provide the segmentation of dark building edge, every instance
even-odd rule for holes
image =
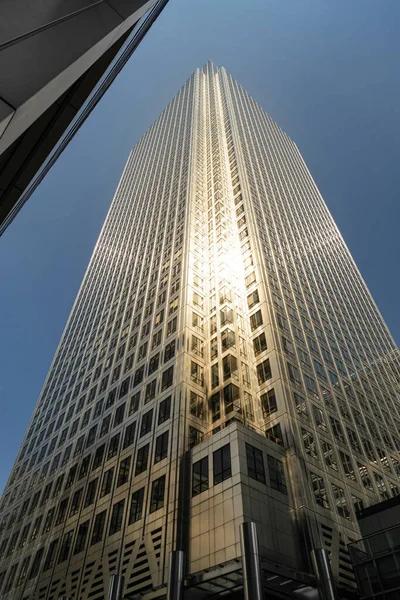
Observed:
[[[137,21],[59,98],[0,156],[0,175],[6,182],[5,188],[0,189],[0,237],[8,227],[89,115],[133,53],[169,0],[159,0],[143,18],[143,23],[134,35],[126,52],[117,59],[106,82],[100,81],[141,19]],[[82,107],[89,98],[93,94],[93,101],[86,110]],[[74,126],[72,131],[65,135],[72,123]]]

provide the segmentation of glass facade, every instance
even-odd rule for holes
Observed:
[[[295,144],[224,69],[209,63],[193,74],[134,149],[129,158],[4,493],[0,512],[0,590],[12,597],[45,599],[60,596],[104,598],[107,575],[117,570],[127,575],[127,593],[145,593],[167,583],[168,551],[183,543],[180,520],[187,511],[184,488],[198,498],[235,476],[230,464],[235,460],[229,445],[213,449],[210,460],[200,457],[189,471],[192,480],[185,481],[182,461],[189,451],[237,422],[262,437],[285,458],[286,477],[282,461],[248,444],[243,455],[251,481],[293,497],[294,515],[305,508],[312,517],[311,538],[336,552],[335,577],[343,587],[354,585],[345,545],[359,536],[354,510],[398,493],[400,473],[400,374],[397,348]]]

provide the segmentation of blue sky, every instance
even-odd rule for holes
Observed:
[[[400,174],[399,163],[400,85],[398,76],[400,48],[398,29],[400,6],[399,0],[240,0],[171,0],[131,60],[55,166],[0,241],[0,457],[0,491],[5,484],[83,276],[129,151],[197,66],[202,66],[208,59],[225,66],[298,145],[372,293],[396,340],[400,339],[398,258],[400,247],[398,231]]]

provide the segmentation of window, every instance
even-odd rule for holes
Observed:
[[[120,424],[123,420],[124,419],[125,407],[125,403],[121,405],[116,409],[114,421],[114,427],[115,427]]]
[[[220,311],[221,326],[223,327],[224,325],[233,323],[233,310],[225,305]]]
[[[200,443],[202,435],[200,431],[196,428],[192,426],[189,426],[188,439],[188,445],[190,449],[199,443]]]
[[[203,323],[203,317],[193,312],[192,315],[192,326],[196,329],[200,331],[203,331],[204,326]]]
[[[156,354],[150,358],[148,369],[148,375],[150,375],[155,372],[158,368],[159,367],[160,355],[158,352],[157,354]]]
[[[42,519],[42,516],[40,516],[35,519],[32,529],[30,540],[30,542],[35,541],[39,534],[40,527]],[[14,550],[16,546],[16,542],[19,535],[19,531],[15,533],[11,539],[10,545],[9,547],[8,554],[11,554]]]
[[[366,455],[369,460],[376,463],[376,459],[373,446],[369,440],[363,439],[362,440],[363,444]],[[357,444],[356,443],[356,439],[358,441],[355,432],[347,428],[349,436],[352,446]]]
[[[70,516],[72,516],[76,514],[79,510],[83,493],[83,488],[81,488],[75,492],[73,496],[70,511]]]
[[[194,335],[192,335],[191,346],[191,351],[195,354],[201,357],[203,357],[204,353],[204,343],[201,339]]]
[[[336,504],[338,514],[342,517],[346,518],[350,520],[351,519],[344,492],[342,488],[332,483],[332,489]]]
[[[248,476],[262,483],[265,483],[265,473],[264,468],[263,457],[262,452],[258,449],[251,445],[246,443],[246,452],[247,464]]]
[[[312,457],[318,459],[318,453],[316,447],[316,443],[314,437],[314,435],[310,432],[303,428],[301,428],[301,433],[303,441],[304,448],[307,454]]]
[[[163,507],[164,503],[165,481],[165,475],[164,475],[154,481],[153,481],[151,493],[150,506],[150,513],[151,513]]]
[[[68,558],[72,543],[73,533],[74,535],[74,530],[72,530],[66,533],[65,532],[62,542],[58,559],[58,564],[59,564],[67,560]]]
[[[271,370],[270,363],[269,359],[267,359],[255,367],[257,368],[257,373],[258,381],[259,385],[261,385],[270,379],[272,376]]]
[[[145,341],[139,348],[138,357],[138,361],[142,360],[146,355],[147,353],[148,341]],[[147,334],[143,332],[143,336]]]
[[[123,516],[125,499],[124,499],[113,505],[109,531],[109,536],[110,536],[116,533],[121,530]]]
[[[272,488],[282,493],[287,494],[287,488],[285,480],[284,471],[282,461],[270,455],[267,455],[268,464],[269,478],[270,484]]]
[[[28,571],[28,569],[31,557],[29,556],[23,560],[22,564],[17,581],[17,587],[23,584],[26,579]],[[3,582],[3,578],[0,577],[0,590]],[[4,575],[5,577],[5,571],[4,573],[3,571]]]
[[[193,381],[200,386],[204,386],[204,370],[202,366],[198,364],[193,361],[191,361],[191,380]]]
[[[136,426],[136,421],[126,427],[124,436],[123,445],[123,449],[127,448],[128,447],[134,443]]]
[[[266,437],[275,443],[284,446],[283,439],[280,423],[277,424],[267,429],[265,432]]]
[[[313,406],[313,412],[315,421],[318,428],[324,431],[327,431],[327,428],[323,412],[320,408],[314,405]]]
[[[253,340],[254,352],[256,356],[257,356],[267,349],[267,343],[265,333],[263,332],[257,337]]]
[[[17,571],[18,563],[16,563],[10,568],[6,582],[3,592],[7,593],[12,589],[14,582],[15,576]]]
[[[326,465],[331,468],[337,471],[338,471],[337,461],[336,460],[334,452],[331,444],[330,444],[324,440],[320,440],[321,442],[322,451],[324,456]]]
[[[162,391],[166,389],[172,385],[173,381],[173,375],[174,367],[172,366],[163,372],[162,376],[161,387],[161,391]]]
[[[357,513],[364,509],[364,504],[363,500],[357,497],[352,494],[352,500],[354,508],[356,512]]]
[[[158,421],[158,425],[162,424],[170,418],[171,400],[171,396],[170,396],[161,401],[159,406]]]
[[[103,419],[100,431],[100,433],[99,437],[102,437],[107,434],[110,426],[111,419],[111,415],[108,415]]]
[[[314,379],[305,374],[304,375],[304,379],[306,387],[309,393],[316,396],[318,395],[317,388],[316,384]]]
[[[233,410],[240,411],[240,394],[238,386],[231,383],[225,387],[223,391],[225,412],[227,414]]]
[[[30,523],[23,528],[18,547],[20,549],[24,548],[28,540]],[[47,515],[43,529],[43,532],[47,532],[50,528],[54,513],[54,507],[48,511]],[[2,541],[0,548],[0,560],[3,558],[5,551],[7,545],[8,539]],[[50,514],[48,529],[46,529],[46,524],[48,520]]]
[[[118,433],[110,439],[107,457],[107,461],[108,460],[115,456],[118,452],[120,433]]]
[[[114,383],[119,377],[121,369],[121,365],[118,365],[114,370],[112,376],[111,383]]]
[[[84,504],[84,508],[88,507],[89,506],[94,503],[95,499],[98,482],[98,478],[95,479],[89,482],[87,490]]]
[[[236,357],[231,354],[227,354],[229,355],[224,356],[222,361],[223,365],[223,374],[224,380],[228,379],[228,378],[232,377],[236,379],[238,378],[237,365],[237,361]]]
[[[289,374],[289,378],[293,384],[297,385],[301,385],[301,381],[300,374],[298,368],[291,364],[292,363],[287,363],[288,370]]]
[[[37,551],[34,559],[32,564],[28,579],[32,579],[39,574],[40,566],[42,558],[44,552],[44,548],[42,548]],[[74,532],[72,530],[69,534],[65,534],[64,541],[67,545],[69,540],[69,545],[67,549],[67,556],[71,545],[72,537]],[[69,536],[69,539],[66,537]]]
[[[132,353],[131,355],[127,357],[125,362],[124,373],[128,372],[131,368],[132,368],[133,364],[134,355]]]
[[[353,464],[351,458],[346,454],[340,450],[339,453],[340,458],[345,475],[350,479],[354,481],[356,480]]]
[[[273,389],[261,395],[261,402],[263,410],[263,414],[264,418],[266,418],[278,410],[277,405],[274,389]]]
[[[204,417],[204,405],[202,396],[198,394],[191,390],[190,393],[190,397],[189,410],[190,414],[198,418],[203,419]]]
[[[310,471],[311,478],[314,494],[316,504],[325,508],[329,509],[329,503],[327,495],[324,481],[322,477]]]
[[[130,455],[128,457],[121,461],[118,474],[117,483],[117,487],[118,487],[128,482],[130,469],[131,459]]]
[[[211,406],[212,418],[212,422],[214,422],[220,419],[221,418],[220,399],[220,393],[218,392],[211,397]]]
[[[283,349],[286,354],[293,355],[295,354],[294,347],[293,343],[289,340],[283,336],[281,336],[282,344]]]
[[[224,352],[230,348],[234,348],[235,346],[235,335],[233,331],[231,329],[227,328],[221,334],[222,352]],[[215,352],[214,350],[215,358],[217,355],[217,338],[215,338]]]
[[[162,323],[164,319],[164,309],[163,309],[158,313],[156,314],[154,322],[154,326],[156,327]]]
[[[177,329],[177,317],[175,317],[167,323],[167,329],[166,333],[167,337],[173,334]]]
[[[106,511],[97,514],[95,518],[92,535],[91,542],[91,546],[103,540],[103,534],[106,518]]]
[[[256,304],[259,302],[259,294],[257,289],[247,296],[248,309],[249,308],[250,309]]]
[[[138,449],[136,463],[135,476],[138,475],[143,472],[146,471],[148,462],[149,448],[149,444],[147,444]]]
[[[156,438],[155,449],[154,462],[155,464],[167,457],[168,451],[168,430],[160,435]]]
[[[326,375],[325,370],[322,364],[318,362],[318,361],[314,359],[314,364],[315,370],[318,376],[323,379],[326,380]]]
[[[142,419],[140,433],[140,437],[142,437],[151,431],[152,426],[153,414],[153,409],[150,410],[143,414]]]
[[[207,456],[193,464],[192,475],[192,496],[195,496],[199,494],[208,489],[209,485],[208,470],[208,458]]]
[[[250,316],[250,322],[251,330],[253,331],[263,324],[263,322],[261,310],[258,310],[257,312]]]
[[[213,452],[213,473],[214,485],[215,485],[225,480],[231,476],[231,465],[230,444],[228,444]]]
[[[78,554],[84,550],[89,529],[90,520],[88,520],[80,525],[78,530],[77,537],[74,550],[74,555]]]
[[[175,340],[173,340],[173,341],[166,345],[164,353],[164,363],[168,362],[170,360],[174,357],[175,353]]]
[[[144,487],[132,493],[130,509],[129,518],[128,524],[131,524],[141,519],[143,509],[144,491]]]
[[[45,505],[48,501],[50,497],[52,485],[52,483],[49,483],[45,488],[42,498],[41,502],[41,506]]]
[[[101,382],[99,392],[101,393],[105,391],[107,387],[109,376],[109,374],[108,374],[104,376]]]
[[[381,500],[385,500],[389,498],[389,493],[387,490],[386,484],[384,479],[383,476],[375,472],[374,471],[374,475],[376,483]]]
[[[368,470],[366,466],[358,462],[357,465],[360,475],[363,484],[365,488],[371,491],[374,491],[374,487],[370,477],[369,474]]]
[[[330,421],[333,433],[334,436],[337,441],[340,442],[344,443],[345,439],[344,440],[344,436],[340,422],[338,421],[334,418],[330,416]]]
[[[103,475],[103,477],[102,484],[100,492],[100,498],[101,498],[106,495],[111,491],[114,472],[114,468],[107,470]]]
[[[56,525],[57,525],[63,522],[65,518],[68,504],[69,498],[65,498],[60,502],[57,516]]]
[[[110,391],[107,397],[106,405],[105,406],[105,410],[106,410],[112,406],[114,404],[116,397],[117,388],[114,388],[114,389]]]
[[[48,550],[44,563],[43,568],[43,572],[47,571],[53,567],[56,554],[56,549],[58,544],[58,540],[59,539],[51,541]]]
[[[133,387],[135,387],[141,383],[143,379],[144,375],[144,366],[141,366],[140,368],[135,371],[134,379],[133,383]]]
[[[288,324],[286,317],[282,316],[281,314],[277,313],[276,316],[278,325],[281,329],[289,331]]]
[[[130,377],[128,377],[122,382],[119,393],[119,398],[121,398],[125,396],[128,393],[129,389],[130,381]]]
[[[215,363],[211,368],[211,385],[213,389],[219,385],[219,368],[218,363]]]
[[[103,445],[97,448],[94,457],[93,465],[92,466],[92,471],[100,466],[101,466],[103,459],[105,448],[105,444],[103,444]]]
[[[139,406],[141,392],[139,391],[132,396],[130,400],[129,411],[128,416],[130,416],[133,414],[138,410]]]

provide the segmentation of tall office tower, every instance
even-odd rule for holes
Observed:
[[[341,597],[349,596],[356,585],[346,545],[360,536],[355,511],[398,492],[400,469],[399,365],[397,348],[294,143],[276,125],[226,71],[209,63],[195,72],[133,150],[128,161],[3,496],[1,511],[1,591],[4,598],[47,600],[62,597],[100,600],[107,595],[111,575],[124,576],[124,596],[163,599],[173,582],[179,589],[183,568],[186,599],[228,594],[240,598],[250,585],[250,598],[260,598],[262,585],[271,598],[310,597],[318,586],[323,598],[332,598],[331,574]]]

